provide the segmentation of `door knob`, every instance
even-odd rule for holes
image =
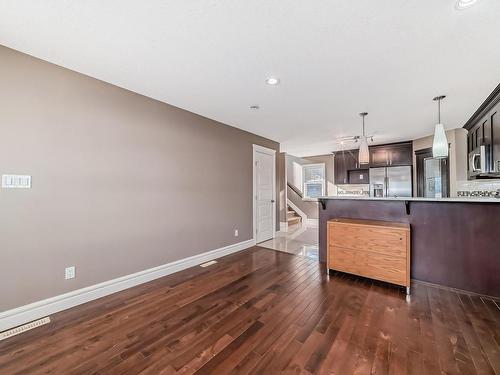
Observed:
[[[271,200],[271,203],[274,203],[275,201],[276,200]]]

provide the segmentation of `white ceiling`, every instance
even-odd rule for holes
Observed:
[[[367,133],[375,133],[375,143],[412,139],[432,133],[438,110],[432,98],[439,94],[449,95],[443,104],[443,121],[447,128],[461,127],[474,111],[500,81],[500,0],[481,0],[476,6],[464,11],[455,11],[455,0],[317,0],[313,1],[295,0],[96,0],[78,1],[56,0],[0,0],[0,43],[40,58],[228,124],[279,141],[283,150],[299,156],[327,153],[333,149],[336,136],[359,134],[360,128],[359,111],[368,111]],[[278,76],[282,83],[276,87],[267,86],[264,81],[267,76]],[[253,111],[248,107],[257,103],[261,110]]]

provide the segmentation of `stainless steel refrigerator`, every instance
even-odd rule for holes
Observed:
[[[370,168],[369,172],[370,190],[370,197],[412,197],[412,171],[411,166],[403,166],[401,167],[392,167]]]

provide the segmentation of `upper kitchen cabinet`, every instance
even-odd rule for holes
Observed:
[[[335,153],[334,166],[334,184],[337,185],[347,184],[348,178],[348,172],[344,165],[345,164],[339,160],[343,157],[341,157],[339,153]]]
[[[482,178],[500,178],[500,83],[496,88],[463,127],[468,131],[467,143],[468,155],[468,173],[469,179]]]
[[[356,170],[360,168],[358,161],[358,150],[344,150],[335,153],[334,163],[335,173],[334,180],[335,184],[344,184],[353,183],[349,181],[349,171]]]
[[[370,148],[370,167],[379,167],[402,166],[411,166],[413,162],[412,151],[412,142],[405,142],[403,143],[390,144],[386,145],[372,146]]]
[[[410,166],[413,164],[412,151],[412,142],[401,143],[373,146],[370,147],[370,164],[360,165],[358,159],[359,150],[348,150],[336,152],[334,162],[335,173],[334,180],[335,184],[369,184],[368,172],[368,168],[379,167],[404,166]]]
[[[359,168],[358,158],[359,154],[359,150],[354,149],[356,150],[350,150],[344,151],[344,158],[347,169],[348,170],[354,170]]]
[[[394,144],[390,146],[389,166],[408,166],[413,164],[413,146],[411,141],[406,143]]]
[[[371,147],[370,148],[370,167],[384,167],[388,165],[389,159],[389,154],[387,149],[386,146],[373,146]]]
[[[353,163],[351,162],[352,156],[350,155],[351,151],[340,151],[335,153],[334,162],[334,182],[336,185],[347,184],[348,182],[348,172],[350,167]]]

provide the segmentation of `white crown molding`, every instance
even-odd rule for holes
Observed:
[[[76,290],[9,310],[0,313],[0,332],[35,320],[63,310],[106,296],[171,274],[245,249],[255,245],[255,239],[245,241],[186,258],[135,273]]]

